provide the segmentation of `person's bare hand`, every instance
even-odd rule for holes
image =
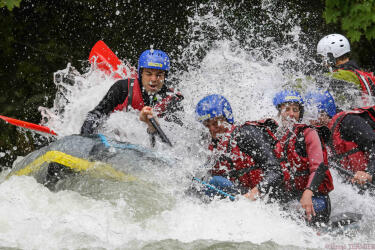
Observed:
[[[148,128],[149,132],[153,132],[156,131],[154,127],[152,125],[150,121],[150,120],[153,116],[152,108],[148,106],[144,106],[146,107],[143,107],[140,113],[139,119],[143,122],[145,122],[148,126]]]
[[[260,195],[260,193],[257,187],[255,187],[252,189],[247,193],[243,195],[245,197],[251,200],[251,201],[255,201]]]
[[[306,189],[303,194],[301,198],[300,203],[302,207],[305,211],[308,222],[309,221],[311,220],[312,216],[316,216],[316,214],[313,205],[312,199],[313,193],[311,190],[307,189]]]
[[[372,180],[372,176],[369,174],[363,171],[357,171],[351,181],[353,182],[351,183],[357,183],[361,185],[365,184],[367,182],[371,182]]]

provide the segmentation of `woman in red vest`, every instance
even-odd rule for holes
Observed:
[[[330,202],[328,193],[333,190],[333,184],[331,175],[327,167],[328,164],[326,155],[323,151],[321,140],[316,130],[310,126],[299,123],[302,119],[304,111],[304,101],[297,91],[284,90],[276,94],[273,100],[274,104],[278,110],[281,121],[281,125],[276,134],[279,139],[275,149],[278,156],[282,162],[286,192],[286,201],[298,199],[306,214],[307,220],[313,222],[328,222],[330,214]]]
[[[350,181],[362,185],[367,182],[375,184],[375,111],[374,107],[370,107],[358,108],[353,110],[340,112],[336,115],[336,107],[333,97],[327,92],[324,93],[318,92],[313,93],[309,93],[306,97],[320,112],[319,116],[317,120],[320,125],[328,126],[331,133],[331,151],[334,164],[338,164],[338,166],[352,172],[354,176]]]
[[[183,110],[181,103],[183,96],[172,89],[168,88],[165,84],[165,80],[170,67],[170,60],[167,54],[160,50],[152,50],[145,50],[141,55],[138,62],[138,78],[132,79],[127,79],[116,81],[101,101],[93,110],[89,112],[86,119],[81,128],[81,134],[86,135],[96,133],[103,120],[107,117],[114,111],[119,111],[123,110],[127,111],[132,108],[140,111],[140,120],[148,125],[147,132],[153,136],[156,132],[149,119],[155,115],[162,117],[166,120],[182,125],[181,121],[175,113]]]

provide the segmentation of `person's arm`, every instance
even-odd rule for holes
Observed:
[[[309,173],[310,171],[308,183],[305,190],[302,195],[300,202],[302,207],[305,209],[307,218],[309,220],[311,220],[311,217],[316,215],[313,205],[312,198],[313,194],[318,191],[318,188],[324,179],[325,175],[325,169],[322,169],[322,167],[325,167],[324,164],[323,152],[320,139],[317,131],[311,128],[307,128],[304,132],[305,143],[306,145],[306,150],[309,163]]]
[[[323,154],[322,145],[318,134],[317,131],[311,128],[307,128],[304,132],[304,136],[305,140],[307,157],[309,162],[309,170],[310,172],[307,187],[308,189],[311,185],[311,183],[315,176],[317,172],[318,171],[316,171],[321,163],[324,162]],[[318,187],[321,184],[319,183]],[[316,190],[311,190],[314,191]]]
[[[81,134],[86,135],[93,134],[97,129],[106,116],[108,116],[118,105],[123,103],[126,98],[128,94],[128,80],[127,79],[123,80],[120,80],[114,83],[98,105],[91,111],[88,114],[81,128]]]
[[[272,145],[262,129],[252,125],[245,125],[240,128],[238,135],[236,138],[237,144],[241,151],[251,156],[257,164],[257,166],[261,167],[264,171],[264,176],[262,182],[258,185],[258,189],[263,192],[267,192],[271,186],[275,187],[279,186],[282,180],[283,176],[281,170],[281,166],[279,161],[274,154]]]
[[[362,117],[358,115],[354,115],[348,114],[342,121],[339,128],[343,139],[356,143],[361,151],[368,153],[369,157],[368,163],[366,171],[367,175],[362,171],[358,171],[359,175],[353,179],[362,184],[366,180],[374,183],[375,179],[375,133],[373,129],[366,120]]]

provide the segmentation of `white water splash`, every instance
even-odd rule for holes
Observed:
[[[335,175],[335,190],[331,193],[333,214],[350,211],[364,213],[366,220],[365,230],[354,238],[344,237],[319,236],[313,231],[302,224],[283,217],[278,206],[258,202],[253,203],[242,199],[236,202],[224,200],[205,204],[190,200],[182,194],[190,182],[185,173],[194,173],[205,160],[205,149],[200,141],[201,133],[207,132],[195,119],[195,105],[204,96],[214,93],[224,95],[231,103],[236,122],[241,123],[247,120],[255,120],[276,115],[276,111],[272,105],[272,97],[287,83],[303,77],[303,72],[283,67],[284,63],[292,60],[300,64],[309,45],[298,43],[302,31],[295,20],[284,20],[288,10],[275,12],[272,8],[272,1],[263,1],[263,8],[274,20],[275,26],[287,23],[292,28],[280,31],[289,38],[290,43],[279,43],[275,37],[268,37],[255,29],[266,30],[266,24],[249,23],[239,35],[223,15],[229,8],[218,11],[219,6],[212,4],[211,8],[203,5],[191,19],[190,43],[175,60],[181,64],[187,64],[186,71],[174,69],[169,77],[180,81],[178,87],[186,98],[183,102],[185,110],[184,126],[180,127],[160,120],[160,124],[175,146],[172,150],[160,142],[155,149],[169,156],[179,157],[180,162],[161,177],[159,184],[165,188],[164,192],[176,198],[176,202],[173,207],[140,222],[135,220],[132,213],[124,199],[120,197],[116,203],[84,196],[68,191],[52,193],[29,177],[13,177],[0,185],[1,206],[0,237],[3,246],[33,249],[57,249],[62,246],[73,249],[83,247],[92,248],[101,247],[110,249],[140,247],[148,243],[170,239],[186,242],[202,240],[261,243],[272,241],[281,246],[315,247],[322,248],[333,242],[345,243],[370,241],[374,236],[373,216],[375,205],[371,197],[358,195],[352,187],[339,182]],[[74,75],[75,85],[63,84],[52,108],[40,108],[46,125],[62,136],[78,133],[88,111],[94,108],[115,81],[93,69],[87,73]],[[107,120],[101,132],[115,139],[149,146],[145,125],[138,121],[137,113],[114,112]],[[68,68],[59,73],[68,73]],[[149,209],[140,205],[140,209]]]

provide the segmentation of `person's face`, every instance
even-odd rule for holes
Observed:
[[[229,125],[229,124],[224,117],[214,117],[216,118],[209,119],[203,122],[203,125],[208,128],[212,138],[216,139],[218,134],[222,134],[228,131]]]
[[[165,71],[157,69],[142,68],[142,84],[145,89],[148,93],[156,93],[161,89],[164,84],[165,76]]]
[[[298,103],[285,103],[281,105],[280,110],[280,114],[283,122],[292,121],[298,122],[300,118],[300,111],[301,113],[300,107]]]
[[[320,112],[317,119],[315,120],[311,120],[309,121],[311,125],[316,126],[327,126],[331,118],[324,112]]]

